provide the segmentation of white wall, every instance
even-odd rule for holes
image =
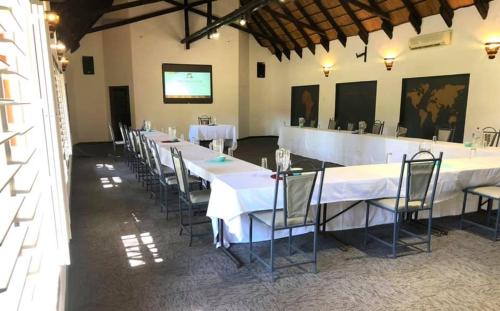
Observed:
[[[349,37],[346,49],[337,41],[330,42],[330,52],[326,53],[320,45],[316,45],[316,55],[312,55],[306,48],[301,59],[293,52],[291,61],[285,59],[280,63],[254,40],[250,39],[250,135],[276,135],[281,124],[290,122],[291,86],[314,84],[320,84],[320,127],[327,127],[328,118],[334,115],[335,83],[373,80],[377,80],[377,96],[376,119],[386,120],[386,133],[393,133],[399,118],[402,78],[413,77],[470,73],[470,80],[466,124],[466,136],[468,137],[476,126],[483,127],[489,125],[500,127],[500,110],[497,102],[500,97],[500,55],[494,60],[488,60],[484,48],[484,43],[492,35],[500,36],[500,2],[490,2],[490,10],[487,20],[482,20],[475,7],[456,10],[453,22],[453,38],[452,45],[411,51],[408,48],[408,40],[417,34],[409,23],[394,28],[394,39],[390,40],[382,31],[370,33],[368,49],[368,60],[366,64],[360,59],[356,59],[355,54],[363,51],[365,44],[357,37]],[[422,34],[446,30],[447,26],[439,15],[422,19]],[[266,79],[256,79],[255,66],[258,61],[266,62]],[[395,54],[396,60],[392,71],[386,71],[382,58],[390,54]],[[323,76],[322,65],[329,62],[334,63],[334,69],[328,78]]]

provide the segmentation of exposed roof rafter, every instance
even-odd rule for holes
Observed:
[[[415,8],[415,7],[411,1],[412,0],[401,0],[402,2],[405,6],[409,13],[409,21],[412,25],[417,33],[418,34],[422,33],[421,32],[422,19],[421,17]]]
[[[369,36],[368,32],[352,10],[349,4],[346,0],[339,0],[340,3],[355,25],[357,26],[358,30],[358,35],[365,44],[368,44],[368,40]]]
[[[305,9],[298,0],[295,4],[300,12],[310,25],[314,25],[315,23]],[[327,52],[329,51],[329,41],[330,41],[328,37],[325,32],[325,35],[320,37],[320,43]]]
[[[340,27],[335,21],[333,17],[331,15],[327,10],[321,1],[323,0],[314,0],[314,2],[321,12],[325,17],[333,28],[334,28],[337,33],[337,38],[345,48],[347,41],[347,37]]]

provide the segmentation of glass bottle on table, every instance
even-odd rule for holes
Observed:
[[[268,167],[267,157],[262,157],[261,160],[261,167],[267,169]]]

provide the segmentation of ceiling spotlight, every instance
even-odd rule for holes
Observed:
[[[218,39],[220,35],[217,29],[213,30],[209,35],[209,39]]]
[[[243,17],[241,17],[239,21],[239,23],[241,26],[245,26],[247,22],[245,18]]]

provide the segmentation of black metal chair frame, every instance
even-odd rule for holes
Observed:
[[[407,131],[408,129],[403,124],[399,123],[397,125],[396,133],[396,137],[406,137],[407,135]],[[404,132],[405,133],[401,133],[401,129],[405,129]]]
[[[497,241],[499,236],[500,214],[500,199],[493,197],[480,193],[473,190],[482,186],[477,187],[473,187],[467,188],[463,190],[464,194],[463,203],[460,221],[460,229],[463,230],[464,228],[464,223],[469,225],[474,226],[493,233],[493,241]],[[482,209],[482,205],[487,204],[486,211],[486,223],[484,224],[474,221],[470,219],[466,219],[465,215],[465,211],[466,207],[468,194],[478,195],[478,212]],[[492,216],[493,210],[493,202],[497,200],[497,205],[496,216]],[[494,221],[494,225],[493,227],[489,225],[492,218]],[[483,202],[483,197],[487,199]]]
[[[391,247],[392,251],[392,257],[396,258],[397,252],[397,248],[401,246],[413,246],[423,244],[427,244],[427,252],[431,252],[432,215],[434,201],[443,153],[440,153],[439,158],[435,158],[433,154],[427,151],[420,151],[407,160],[406,155],[403,156],[401,169],[395,205],[394,209],[385,207],[377,203],[376,200],[366,200],[367,207],[366,212],[364,242],[365,249],[369,237],[387,246]],[[415,163],[426,163],[433,162],[432,173],[427,180],[423,198],[419,208],[409,208],[408,204],[410,196],[411,164]],[[389,212],[393,213],[393,230],[392,241],[388,242],[368,232],[370,206],[372,205],[383,209]],[[415,212],[428,210],[427,232],[425,237],[401,228],[401,223],[405,214],[410,214]],[[399,232],[405,233],[419,240],[419,241],[410,243],[404,242],[399,239]],[[430,200],[427,206],[425,204],[428,193],[429,187],[432,181],[432,176],[434,176],[434,181]],[[401,192],[406,173],[406,179],[405,196],[401,198]],[[419,159],[416,158],[421,155],[427,155],[431,158]],[[400,200],[404,200],[404,206],[400,209],[399,204]],[[398,246],[398,240],[402,244]]]
[[[211,116],[203,115],[198,117],[198,124],[201,125],[210,125],[212,121],[212,117]]]
[[[328,125],[328,129],[334,129],[332,130],[336,129],[338,123],[337,120],[333,119],[335,118],[330,118],[329,121]]]
[[[448,138],[447,142],[453,142],[454,140],[455,131],[455,127],[437,127],[435,133],[435,134],[439,141],[439,133],[441,130],[445,130],[450,131],[450,134]]]
[[[492,138],[490,144],[487,145],[490,147],[498,147],[500,138],[500,131],[492,127],[486,127],[482,129],[482,134],[483,136],[486,132],[487,133],[493,134],[493,140]]]
[[[268,225],[256,218],[253,213],[249,214],[249,259],[251,263],[254,257],[261,263],[268,268],[271,273],[278,269],[307,264],[313,264],[313,272],[317,273],[317,240],[319,225],[320,206],[325,170],[325,164],[324,161],[320,170],[308,170],[300,172],[302,173],[315,173],[314,182],[308,200],[307,211],[304,217],[304,222],[300,224],[292,226],[288,226],[287,221],[287,177],[293,175],[293,171],[276,172],[276,179],[274,196],[270,246],[270,257],[268,262],[263,258],[253,251],[253,219],[259,221],[263,224]],[[275,266],[274,246],[275,240],[275,231],[288,230],[288,247],[289,255],[292,256],[292,248],[296,251],[302,253],[302,250],[294,246],[292,242],[292,229],[307,226],[314,226],[313,245],[313,252],[312,259],[300,262],[291,262],[287,265]],[[283,185],[283,195],[284,227],[276,228],[276,212],[279,211],[277,204],[280,179]],[[307,219],[311,206],[311,201],[316,185],[317,177],[320,172],[321,174],[318,193],[318,201],[316,207],[315,219],[313,224],[307,223]]]
[[[375,121],[372,128],[372,134],[382,135],[385,123],[384,121],[376,120]],[[375,130],[375,126],[378,124],[380,126],[378,131],[376,133]]]
[[[178,187],[179,204],[180,232],[179,234],[182,235],[185,229],[189,234],[189,246],[193,245],[192,244],[193,237],[202,236],[207,234],[193,234],[193,226],[206,224],[207,223],[211,223],[211,219],[192,222],[196,212],[197,213],[205,213],[208,207],[208,203],[192,203],[190,196],[190,191],[188,179],[188,175],[182,155],[181,151],[171,146],[171,152],[174,169],[176,175]],[[178,172],[175,163],[176,158],[180,160],[181,172]],[[184,191],[182,189],[178,175],[182,174],[183,178],[182,179]],[[188,214],[184,215],[186,210]],[[184,204],[187,208],[183,208]],[[187,215],[187,222],[185,221]]]

